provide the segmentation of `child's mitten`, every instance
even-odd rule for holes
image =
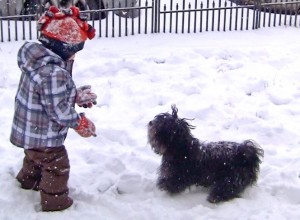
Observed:
[[[77,87],[76,99],[76,103],[79,107],[90,108],[94,105],[97,104],[96,99],[97,99],[97,95],[96,94],[91,92],[91,86],[89,85],[84,85],[86,86],[82,86],[78,88]]]
[[[88,137],[92,136],[96,137],[97,136],[95,132],[96,130],[94,123],[90,120],[86,118],[84,113],[80,113],[79,125],[75,128],[75,130],[80,136],[84,137]]]

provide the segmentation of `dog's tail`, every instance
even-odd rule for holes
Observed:
[[[263,156],[264,158],[264,152],[260,145],[254,141],[252,140],[245,140],[241,145],[237,150],[238,150],[238,153],[239,157],[241,160],[240,162],[245,165],[250,164],[254,164],[259,165],[262,161]]]
[[[252,168],[254,173],[258,173],[259,171],[259,165],[262,161],[262,159],[264,156],[264,152],[260,145],[254,141],[252,140],[245,140],[237,150],[238,151],[237,156],[238,156],[237,160],[241,166],[242,165],[244,167]]]
[[[240,167],[240,173],[241,177],[240,178],[244,180],[244,184],[246,185],[255,183],[257,181],[258,175],[260,168],[260,164],[262,161],[263,156],[264,158],[264,152],[260,145],[254,141],[252,140],[246,140],[238,147],[237,152],[236,165]]]

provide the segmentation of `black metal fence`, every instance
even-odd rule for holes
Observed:
[[[160,33],[198,33],[206,31],[221,31],[244,30],[255,29],[264,27],[287,26],[299,27],[300,21],[300,1],[292,0],[266,0],[270,3],[262,3],[263,0],[237,0],[233,1],[221,0],[207,0],[203,1],[199,0],[169,0],[138,0],[136,4],[130,7],[118,7],[95,10],[87,10],[82,12],[88,14],[90,19],[89,22],[96,28],[98,37],[120,37],[139,34]],[[4,42],[8,41],[29,40],[37,39],[39,34],[36,30],[36,21],[41,14],[37,13],[36,14],[20,15],[0,16],[0,41]],[[125,13],[134,13],[139,16],[121,16]],[[101,13],[106,18],[96,20],[95,17],[99,18]]]

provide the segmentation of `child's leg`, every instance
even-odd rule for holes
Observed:
[[[29,189],[38,190],[40,179],[41,181],[41,167],[40,165],[35,163],[30,157],[30,153],[27,152],[32,150],[25,150],[25,156],[23,162],[23,166],[16,177],[17,180],[21,183],[21,187],[25,189]]]
[[[68,185],[67,185],[69,177],[70,166],[67,152],[64,146],[60,146],[62,147],[48,148],[43,152],[44,161],[43,159],[42,164],[42,178],[40,184],[41,203],[43,211],[57,211],[65,209],[71,206],[73,202],[71,198],[68,196],[69,192]]]

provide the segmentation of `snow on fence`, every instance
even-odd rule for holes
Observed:
[[[137,0],[135,5],[128,7],[112,5],[114,7],[107,7],[97,10],[86,10],[81,12],[88,15],[90,24],[96,28],[98,37],[120,37],[138,34],[161,33],[198,33],[206,31],[231,31],[255,29],[264,27],[287,26],[299,27],[300,19],[300,1],[292,0],[234,0],[230,1],[224,0],[156,0]],[[8,41],[29,40],[37,39],[39,35],[36,29],[36,21],[42,12],[33,14],[21,15],[0,16],[0,41],[4,42]]]

